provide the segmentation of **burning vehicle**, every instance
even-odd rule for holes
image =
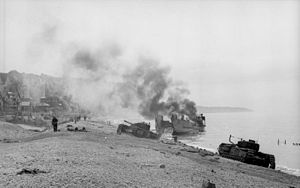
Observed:
[[[164,129],[169,128],[173,129],[173,135],[188,134],[194,134],[205,131],[204,130],[205,124],[205,116],[202,115],[202,114],[193,118],[189,118],[188,116],[182,115],[180,116],[182,117],[178,118],[178,114],[175,114],[175,113],[171,115],[171,121],[166,121],[164,120],[162,115],[157,115],[155,119],[155,127],[157,132],[160,133],[164,132]]]

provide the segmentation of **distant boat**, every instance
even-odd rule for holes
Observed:
[[[172,114],[171,119],[171,121],[166,121],[164,120],[162,115],[157,115],[155,119],[155,124],[156,132],[160,134],[163,133],[166,128],[170,129],[170,127],[173,131],[173,135],[190,134],[196,134],[204,131],[205,123],[205,118],[203,115],[195,117],[196,118],[190,119],[185,115],[181,115],[181,119],[180,117],[179,119],[177,114]]]

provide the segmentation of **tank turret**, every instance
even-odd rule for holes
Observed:
[[[246,141],[244,140],[240,140],[242,141],[238,141],[237,146],[242,148],[246,148],[254,150],[257,152],[259,151],[259,147],[260,147],[258,143],[257,143],[253,140]]]

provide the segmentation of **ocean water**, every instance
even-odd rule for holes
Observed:
[[[299,115],[296,113],[286,113],[288,112],[273,114],[275,113],[243,112],[237,113],[211,113],[205,114],[207,127],[206,125],[205,131],[197,135],[187,136],[180,136],[178,139],[186,144],[207,149],[216,152],[220,142],[229,143],[229,136],[230,134],[236,137],[242,138],[245,140],[252,139],[257,141],[260,145],[260,151],[266,153],[275,155],[276,163],[276,169],[295,175],[300,176],[300,146],[294,146],[293,143],[300,143],[300,124]],[[232,141],[238,141],[238,138],[233,138]],[[279,144],[277,143],[279,138]]]
[[[300,176],[300,146],[294,146],[293,143],[300,143],[300,118],[297,110],[293,113],[287,111],[281,112],[274,112],[268,113],[265,111],[260,112],[217,113],[208,113],[204,114],[206,117],[206,124],[205,131],[197,135],[179,136],[178,140],[192,146],[204,148],[216,152],[218,147],[222,142],[229,143],[229,136],[230,134],[236,137],[242,138],[246,140],[252,139],[257,141],[260,145],[260,151],[266,153],[275,155],[276,163],[276,169],[295,175]],[[154,121],[143,120],[143,118],[135,113],[130,113],[124,112],[114,116],[101,117],[101,119],[109,120],[114,124],[124,123],[124,119],[133,122],[138,122],[145,121],[151,123],[151,130],[155,129]],[[237,142],[239,139],[233,139],[231,140]],[[286,139],[286,144],[283,143]],[[278,143],[278,138],[279,140],[279,146]]]

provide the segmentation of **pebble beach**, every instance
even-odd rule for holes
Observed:
[[[54,132],[50,130],[43,131],[29,130],[21,126],[0,121],[0,187],[201,187],[204,182],[212,182],[217,187],[300,187],[300,177],[287,174],[280,171],[241,163],[223,158],[213,153],[188,146],[181,143],[164,143],[159,140],[140,138],[125,134],[116,134],[117,125],[109,125],[94,121],[81,121],[76,124],[72,123],[59,124],[59,132]],[[87,132],[74,132],[66,130],[68,125],[86,128]]]

